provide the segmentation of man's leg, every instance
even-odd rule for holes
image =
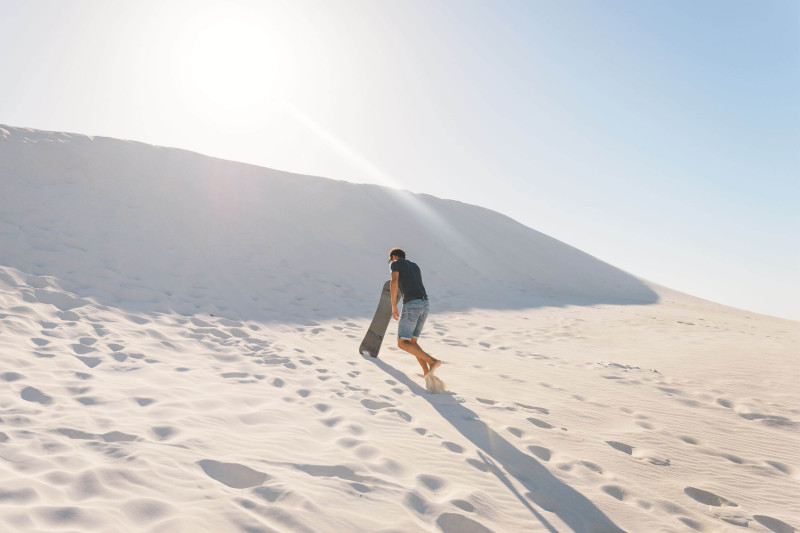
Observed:
[[[427,373],[441,365],[441,361],[434,358],[425,352],[417,343],[417,339],[412,337],[412,340],[398,339],[398,347],[415,356],[423,369],[423,375],[427,375]]]
[[[424,360],[419,357],[417,357],[418,362],[419,362],[423,369],[423,376],[427,375],[430,369],[430,365]],[[417,338],[414,337],[409,341],[413,344],[418,345],[416,346],[422,350],[419,346],[417,342]]]
[[[407,352],[415,356],[423,369],[423,375],[427,375],[431,371],[441,365],[441,362],[432,357],[419,347],[417,343],[417,339],[423,328],[428,312],[427,306],[423,307],[415,307],[409,308],[404,305],[400,320],[398,327],[398,347]]]

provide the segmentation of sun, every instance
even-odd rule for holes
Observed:
[[[252,112],[267,100],[283,91],[294,75],[291,51],[274,24],[261,13],[243,4],[223,1],[196,13],[186,20],[177,34],[172,56],[172,78],[181,96],[197,114],[212,115]]]

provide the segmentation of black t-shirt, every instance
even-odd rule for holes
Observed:
[[[399,279],[398,281],[399,289],[403,296],[404,303],[417,299],[425,299],[427,296],[422,280],[420,268],[414,263],[405,259],[399,259],[391,263],[391,272],[399,272]]]

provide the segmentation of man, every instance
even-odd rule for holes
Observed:
[[[422,330],[429,311],[428,297],[422,282],[421,272],[418,266],[405,258],[406,254],[402,249],[396,248],[390,251],[391,275],[391,293],[392,315],[395,320],[399,320],[398,329],[398,347],[415,356],[423,369],[423,376],[426,376],[441,365],[441,361],[434,358],[421,349],[417,342]],[[398,290],[403,296],[403,306],[402,315],[398,310],[397,304]]]

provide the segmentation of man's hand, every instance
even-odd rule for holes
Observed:
[[[399,320],[400,314],[397,305],[392,304],[392,315],[395,320]]]

